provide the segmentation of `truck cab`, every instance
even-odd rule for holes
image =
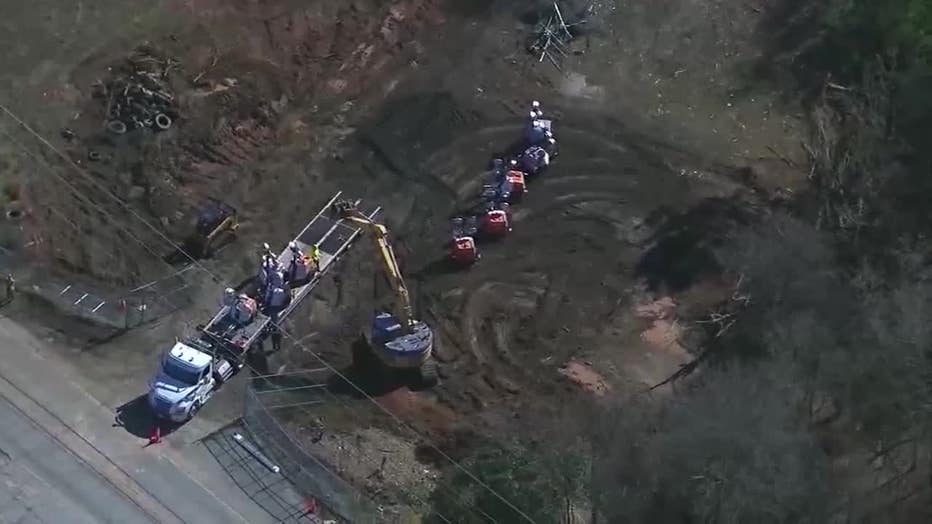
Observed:
[[[233,366],[225,360],[215,358],[208,352],[198,346],[197,341],[176,342],[172,348],[164,354],[155,378],[151,382],[147,397],[150,406],[158,417],[177,422],[184,422],[193,417],[200,408],[223,382],[233,374]]]

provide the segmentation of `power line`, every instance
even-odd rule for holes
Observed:
[[[67,163],[92,184],[117,203],[145,226],[151,230],[170,246],[176,249],[196,265],[203,270],[217,283],[223,283],[222,279],[200,263],[192,256],[185,251],[160,230],[149,222],[122,199],[88,173],[84,168],[79,165],[21,119],[13,113],[4,105],[0,103],[0,110],[12,119],[30,134]],[[63,179],[59,174],[55,173],[56,178]]]
[[[5,128],[0,128],[0,132],[8,138],[32,159],[39,163],[70,188],[78,198],[92,206],[108,218],[112,220],[117,227],[146,249],[152,254],[157,255],[148,245],[119,223],[115,217],[90,199],[63,177],[58,174],[53,167],[38,155],[33,152],[7,132]],[[245,366],[253,373],[251,380],[258,378],[267,378],[277,375],[262,375],[253,367],[244,361]],[[341,477],[314,457],[309,455],[325,472],[336,478]],[[438,511],[432,510],[440,519],[449,524],[451,521]],[[156,298],[164,301],[171,309],[172,305],[164,295],[156,294]],[[415,495],[409,493],[407,494],[426,507],[425,501]],[[313,415],[305,408],[301,410],[308,415]],[[262,405],[264,410],[276,408]],[[345,407],[350,408],[348,404],[341,400]],[[279,407],[298,407],[298,404],[293,406],[276,406]],[[303,370],[295,373],[313,371],[315,370]],[[319,368],[320,371],[328,368]],[[277,446],[279,445],[273,442]]]
[[[471,512],[481,515],[484,520],[493,524],[497,524],[497,520],[488,514],[478,506],[469,506]],[[355,409],[345,399],[333,393],[327,389],[322,390],[332,399],[338,402],[345,408],[349,410]],[[443,491],[445,495],[452,500],[456,499],[453,488],[444,488],[439,484],[434,484],[435,491]],[[410,492],[406,492],[408,496],[425,505],[424,500]],[[285,393],[295,390],[292,388],[284,388],[275,390],[269,393],[281,392]],[[439,512],[431,508],[442,520],[449,523],[450,521]],[[313,413],[304,408],[303,412],[314,417]],[[374,467],[375,465],[370,460],[366,460],[368,466]],[[267,375],[262,378],[268,379],[276,375]],[[309,374],[319,369],[306,370]],[[267,410],[273,408],[262,406]],[[254,381],[257,377],[251,377]],[[285,408],[292,406],[281,406]]]
[[[282,328],[278,321],[271,322],[282,335],[291,340],[301,348],[312,355],[324,366],[371,402],[401,426],[405,427],[425,440],[432,449],[471,480],[494,496],[527,522],[535,522],[532,518],[434,444],[417,430],[379,403],[361,387],[317,354],[302,344],[299,339]],[[183,255],[213,279],[215,283],[228,286],[222,279],[143,217],[124,201],[88,174],[85,170],[12,112],[4,105],[0,103],[0,110],[15,121],[24,129],[75,169],[79,173],[130,213],[140,222],[155,233],[170,246]]]
[[[60,175],[49,165],[47,161],[31,151],[21,142],[15,138],[3,127],[0,132],[31,158],[42,165],[51,172],[54,176],[71,190],[80,200],[96,209],[100,213],[114,221],[114,225],[139,244],[151,254],[159,258],[161,257],[146,243],[141,240],[128,229],[115,221],[115,217],[104,209],[98,204],[84,194],[66,178]]]

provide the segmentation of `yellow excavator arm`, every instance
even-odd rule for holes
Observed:
[[[367,217],[352,206],[344,206],[340,210],[343,219],[362,225],[370,231],[375,242],[377,252],[379,253],[384,272],[396,296],[396,309],[394,313],[403,324],[409,327],[415,323],[409,294],[396,257],[389,241],[387,228],[383,225],[375,222]]]

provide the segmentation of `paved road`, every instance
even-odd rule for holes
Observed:
[[[72,500],[90,520],[74,518],[45,518],[45,522],[64,523],[100,522],[129,523],[153,521],[168,524],[271,524],[277,521],[246,496],[201,444],[177,446],[165,444],[144,448],[145,439],[138,439],[114,424],[114,413],[99,403],[80,386],[74,373],[48,345],[18,324],[0,315],[0,398],[34,424],[8,427],[6,411],[0,410],[0,446],[13,460],[38,472],[27,491],[41,490],[40,500]],[[55,435],[58,445],[52,443],[36,449],[32,433],[42,433]],[[68,479],[66,473],[76,471],[76,476],[89,472],[97,476],[98,484]],[[0,524],[18,521],[4,518],[2,502],[15,496],[16,488],[10,485],[13,491],[0,500]],[[85,470],[58,460],[70,453],[74,461],[85,464]],[[47,511],[65,511],[71,508],[52,505]],[[0,493],[4,492],[4,479],[0,477]],[[7,460],[0,452],[0,466]],[[21,522],[44,522],[35,518]],[[27,479],[20,470],[17,479]],[[32,455],[21,453],[35,449]],[[64,455],[53,451],[68,450]]]
[[[145,512],[116,488],[63,446],[51,435],[2,397],[0,401],[0,523],[71,523],[76,524],[119,523],[133,524],[155,522]]]

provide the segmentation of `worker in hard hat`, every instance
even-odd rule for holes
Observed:
[[[315,272],[319,272],[321,268],[320,267],[320,261],[321,253],[318,245],[316,243],[310,246],[310,259],[313,264]]]
[[[288,246],[290,255],[288,266],[285,275],[286,281],[293,287],[297,287],[307,283],[311,275],[311,266],[312,262],[310,257],[304,255],[296,241],[291,241]]]
[[[553,135],[551,127],[551,121],[543,118],[543,112],[538,101],[533,101],[524,135],[524,139],[526,146],[539,145],[546,147],[552,146],[555,148],[556,141]]]
[[[2,302],[0,302],[0,305],[6,305],[10,303],[14,300],[16,292],[15,280],[12,274],[7,274],[4,280],[4,285],[5,295]]]
[[[538,120],[531,121],[525,130],[524,139],[525,142],[528,146],[533,145],[539,145],[549,140],[548,133],[549,131],[544,123]]]
[[[276,257],[264,254],[261,266],[257,275],[258,282],[258,286],[261,292],[265,292],[270,286],[281,286],[284,282],[284,272]]]
[[[272,344],[272,352],[277,352],[281,350],[282,333],[280,329],[277,324],[271,323],[268,328],[269,334]]]
[[[539,101],[535,100],[531,102],[530,118],[532,121],[542,119],[543,117],[543,113],[541,109]]]
[[[222,301],[222,305],[225,307],[232,307],[235,305],[237,297],[234,289],[229,287],[224,290]]]
[[[254,319],[258,310],[256,301],[244,293],[236,296],[228,314],[233,323],[239,326],[244,326],[250,324]]]
[[[274,322],[276,322],[279,314],[291,303],[292,298],[290,288],[287,283],[280,286],[270,287],[266,292],[263,298],[262,309],[263,313],[269,317]]]

